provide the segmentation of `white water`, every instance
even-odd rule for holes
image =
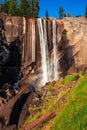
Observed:
[[[53,45],[53,53],[52,51],[53,57],[49,58],[48,46],[47,37],[46,22],[46,20],[43,20],[43,25],[42,23],[42,19],[38,19],[37,21],[39,33],[40,41],[41,55],[42,71],[42,82],[43,86],[46,82],[52,81],[54,80],[55,82],[58,78],[58,60],[57,49],[57,45],[56,34],[57,36],[56,29],[56,21],[54,20],[52,21],[53,33],[53,41],[52,39]]]
[[[47,68],[47,62],[46,64],[47,58],[47,53],[46,48],[47,50],[45,35],[44,37],[44,32],[42,22],[42,20],[40,19],[37,20],[39,32],[40,41],[41,55],[42,69],[42,81],[44,85],[47,81],[48,83],[48,79]]]

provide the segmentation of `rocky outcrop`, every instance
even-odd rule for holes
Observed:
[[[56,41],[58,54],[61,60],[59,60],[60,67],[62,72],[64,72],[68,70],[71,66],[74,66],[78,68],[78,66],[85,64],[86,64],[87,60],[86,55],[86,48],[87,50],[86,41],[86,36],[87,28],[86,30],[87,21],[84,17],[80,17],[78,18],[65,18],[62,20],[55,20],[56,22],[56,34],[55,39]],[[21,60],[22,70],[21,68],[23,75],[27,76],[29,73],[34,72],[37,68],[41,66],[41,54],[40,37],[38,24],[38,20],[36,19],[28,19],[20,17],[14,17],[10,16],[0,15],[0,18],[2,18],[4,22],[5,34],[7,41],[8,45],[9,44],[17,37],[19,37],[19,39],[21,42],[20,47],[21,45],[22,52],[22,56]],[[43,18],[41,21],[43,26],[43,30],[45,34],[46,32],[46,36],[45,41],[47,38],[47,44],[49,53],[49,57],[50,57],[54,54],[52,54],[53,48],[53,20],[55,19],[50,19],[48,20]],[[64,36],[63,32],[65,28],[67,32],[68,33]],[[46,23],[46,25],[44,25],[44,20]]]
[[[0,15],[0,18],[2,18],[4,22],[5,30],[5,34],[7,41],[8,45],[9,44],[17,37],[19,37],[19,41],[20,40],[22,44],[21,43],[22,53],[22,63],[24,72],[23,72],[24,74],[26,70],[29,65],[33,62],[35,63],[35,67],[36,66],[40,65],[41,58],[40,41],[40,36],[39,32],[38,23],[37,19],[28,19],[20,17],[14,17],[10,16]],[[49,20],[43,19],[41,20],[42,24],[44,24],[44,20],[45,20],[46,23],[46,31],[48,48],[50,53],[52,52],[53,46],[53,25],[52,23],[53,19],[49,19]],[[58,22],[57,21],[56,26],[57,24],[56,29],[58,36],[56,35],[57,44],[58,44],[61,38],[61,29],[62,31],[61,27],[63,26],[59,27],[60,23]]]
[[[5,27],[4,22],[1,18],[0,20],[0,90],[4,84],[9,83],[12,85],[13,84],[17,81],[19,73],[20,73],[21,67],[21,61],[22,53],[21,42],[17,36],[13,41],[11,41],[9,45],[5,36]]]
[[[67,37],[69,41],[68,44],[68,46],[72,47],[72,56],[74,60],[74,63],[73,64],[77,67],[83,64],[87,64],[87,37],[86,39],[87,35],[87,26],[86,28],[87,24],[87,19],[84,17],[79,17],[77,18],[64,18],[63,21],[64,27],[67,31]],[[68,54],[69,59],[70,58],[71,59],[70,55],[70,51]]]

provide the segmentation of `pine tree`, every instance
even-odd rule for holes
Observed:
[[[39,0],[35,0],[35,8],[34,6],[35,14],[35,18],[38,18],[38,16],[40,8],[39,4]]]
[[[17,0],[8,0],[9,9],[8,12],[10,15],[16,15],[17,4]]]
[[[28,5],[28,1],[26,0],[20,0],[19,9],[18,8],[19,12],[19,16],[29,17],[28,16],[29,14],[28,7],[29,9]]]
[[[46,10],[46,18],[48,19],[49,18],[48,15],[48,10]]]
[[[39,4],[39,0],[30,0],[29,3],[29,17],[37,18],[38,16],[39,11],[40,9]]]
[[[87,4],[86,6],[85,16],[87,19]]]
[[[8,13],[9,8],[8,1],[8,0],[4,0],[4,2],[2,8],[2,12],[9,14]]]
[[[59,19],[63,19],[64,17],[64,11],[63,7],[59,7]]]
[[[67,14],[67,17],[71,17],[71,15],[69,11]]]
[[[30,0],[29,3],[29,17],[34,17],[34,12],[35,14],[34,7],[34,0]]]

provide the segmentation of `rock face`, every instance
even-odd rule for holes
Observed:
[[[55,41],[57,46],[55,50],[57,50],[59,57],[63,56],[57,65],[60,65],[61,71],[65,72],[67,70],[72,66],[78,67],[79,66],[87,63],[86,52],[87,47],[86,43],[87,43],[86,37],[87,31],[86,27],[87,25],[87,21],[84,17],[74,18],[64,18],[61,22],[61,20],[48,19],[50,20],[42,19],[41,20],[41,29],[38,23],[39,20],[37,19],[27,19],[20,17],[14,17],[10,16],[0,15],[0,18],[2,18],[4,22],[5,28],[5,34],[7,41],[8,45],[9,44],[16,38],[14,37],[19,37],[20,42],[21,40],[22,56],[21,62],[22,64],[22,71],[23,75],[26,75],[30,72],[36,71],[34,70],[44,63],[40,63],[44,60],[41,61],[42,56],[41,51],[41,44],[42,44],[41,40],[43,40],[45,44],[46,44],[48,48],[48,52],[47,51],[44,53],[48,53],[49,56],[50,57],[52,57],[53,54],[54,56],[53,49],[54,51],[53,47]],[[55,27],[53,25],[53,21],[57,22],[56,23],[56,31],[55,35],[53,34],[54,32]],[[67,33],[64,37],[63,33],[63,30],[66,29]],[[43,39],[39,38],[42,37],[41,34],[43,35]],[[46,60],[49,58],[45,57]],[[42,33],[39,32],[42,30]],[[44,38],[45,36],[45,40]],[[54,41],[53,39],[54,37]]]
[[[12,41],[11,41],[9,45],[8,43],[5,36],[5,27],[4,22],[1,18],[0,20],[0,88],[6,83],[10,83],[11,85],[15,83],[17,81],[19,73],[20,73],[21,67],[21,54],[22,56],[21,51],[22,53],[21,48],[21,43],[18,37],[17,37]]]
[[[0,18],[2,18],[4,22],[5,30],[5,34],[8,44],[12,41],[13,41],[15,37],[19,37],[19,38],[22,42],[22,48],[23,46],[22,55],[22,59],[24,63],[28,64],[35,61],[39,61],[37,60],[41,58],[37,56],[40,55],[40,40],[38,27],[37,23],[38,25],[37,19],[27,19],[20,17],[16,17],[1,15],[0,13]],[[44,20],[41,20],[43,25],[44,21],[45,20],[46,22],[46,28],[47,38],[49,49],[50,50],[52,50],[52,45],[53,47],[52,42],[53,42],[52,40],[53,34],[52,30],[53,31],[52,23],[53,19],[49,20],[42,19]],[[57,42],[57,44],[60,38],[61,40],[61,34],[58,34],[58,38],[56,35]],[[57,30],[58,26],[57,24],[56,29],[56,31],[61,33],[60,29],[61,27],[58,29]]]
[[[77,67],[83,64],[86,64],[87,62],[87,26],[86,28],[87,24],[87,19],[83,17],[80,17],[76,18],[64,18],[63,21],[64,27],[67,31],[67,35],[68,41],[69,39],[68,45],[72,47],[72,55],[74,59],[74,63],[76,67],[77,65]],[[69,53],[68,56],[70,56],[69,54],[71,53]]]
[[[0,13],[0,87],[3,86],[3,89],[6,88],[6,83],[8,83],[7,88],[9,83],[9,85],[14,85],[14,83],[18,81],[18,77],[21,71],[22,71],[23,75],[32,74],[30,73],[36,72],[37,79],[35,79],[34,86],[34,88],[36,84],[40,84],[40,80],[43,78],[45,81],[45,83],[49,81],[56,80],[58,79],[58,74],[60,68],[64,75],[65,74],[66,74],[67,69],[69,74],[73,72],[77,72],[77,69],[79,66],[84,67],[84,71],[86,71],[87,69],[84,65],[87,63],[87,56],[86,52],[87,48],[87,42],[86,38],[87,32],[86,25],[87,27],[87,19],[83,18],[65,18],[61,21],[62,20],[48,19],[50,20],[44,19],[27,19],[20,17],[16,17],[1,15]],[[6,102],[2,99],[6,97],[4,96],[12,97],[12,96],[9,89],[10,87],[5,90],[7,91],[2,90],[1,89],[0,94],[4,95],[1,99],[0,103],[3,107],[1,112],[7,119],[7,123],[12,127],[7,129],[12,130],[14,126],[14,124],[18,126],[20,126],[23,122],[25,118],[28,111],[28,104],[32,102],[32,94],[30,97],[30,94],[35,90],[29,91],[32,89],[27,90],[28,86],[26,88],[26,84],[22,87],[26,90],[22,95],[22,92],[18,93],[15,97],[9,100],[9,103],[4,103]],[[42,72],[42,74],[43,73],[42,77],[38,75]],[[33,85],[32,82],[34,79],[31,81],[31,85]],[[18,116],[16,120],[15,119],[16,116]],[[42,71],[41,70],[41,64],[42,66]],[[28,81],[25,82],[29,82],[29,79]],[[7,108],[6,110],[4,109]]]

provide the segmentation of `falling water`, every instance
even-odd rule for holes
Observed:
[[[53,27],[53,54],[54,56],[53,60],[54,66],[54,73],[53,71],[54,75],[54,80],[56,81],[58,78],[58,62],[57,49],[57,45],[56,34],[57,36],[56,31],[56,21],[54,20],[52,21]]]
[[[48,79],[47,68],[47,53],[46,49],[47,51],[46,41],[44,36],[44,32],[42,22],[42,20],[40,19],[37,20],[39,32],[40,40],[41,56],[42,68],[42,79],[44,81],[42,81],[44,85],[47,81],[48,83]]]
[[[50,81],[50,77],[49,72],[50,74],[49,70],[50,66],[49,60],[49,56],[48,47],[47,34],[46,22],[45,18],[43,21],[44,29],[44,40],[46,47],[46,60],[47,72],[47,77],[48,81]]]
[[[38,80],[37,79],[36,77],[35,80],[36,81],[39,81],[39,84],[43,85],[42,86],[46,84],[44,83],[55,80],[55,82],[58,78],[58,62],[57,47],[57,43],[56,34],[57,36],[56,27],[56,22],[54,19],[52,22],[53,31],[52,29],[53,38],[52,41],[53,45],[53,49],[51,55],[50,52],[47,50],[49,50],[48,48],[47,33],[46,20],[44,19],[37,19],[38,28],[39,32],[40,45],[41,51],[41,58],[42,68],[41,70],[43,71],[40,71],[39,75],[35,75],[38,77]],[[40,81],[39,80],[40,78]]]

